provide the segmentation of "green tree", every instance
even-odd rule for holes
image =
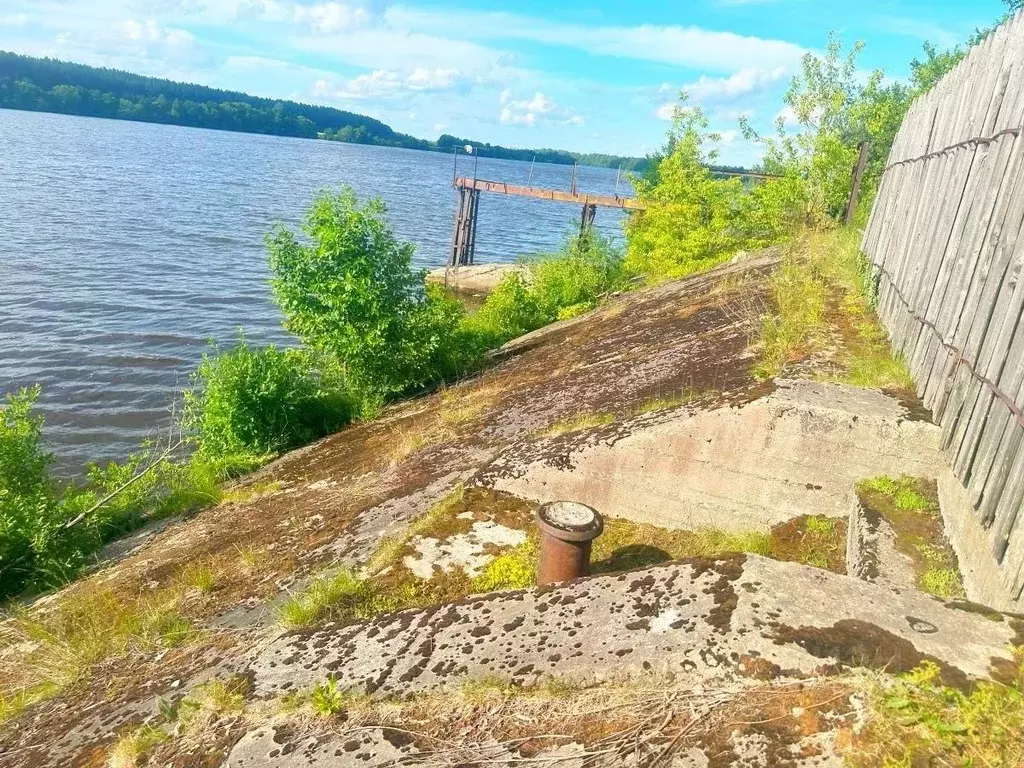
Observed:
[[[859,96],[856,74],[857,58],[864,45],[858,41],[844,55],[842,39],[830,31],[824,57],[809,53],[802,58],[800,73],[794,77],[784,97],[785,110],[776,120],[776,136],[762,137],[744,120],[740,124],[747,139],[762,141],[765,147],[763,166],[768,173],[804,180],[806,187],[806,213],[808,220],[815,221],[841,214],[849,193],[850,174],[856,155],[856,144],[852,139],[849,121],[850,111]]]
[[[712,266],[735,249],[737,242],[737,223],[742,185],[738,179],[724,180],[715,179],[708,167],[718,154],[711,146],[721,138],[708,130],[709,121],[699,107],[687,105],[687,96],[684,91],[675,110],[665,149],[655,168],[640,178],[634,178],[638,198],[645,206],[644,210],[630,219],[627,225],[627,252],[625,266],[628,271],[660,277],[682,276]]]
[[[316,197],[305,219],[304,230],[310,241],[306,244],[281,225],[268,238],[273,294],[285,317],[285,326],[312,349],[338,360],[355,391],[371,404],[442,377],[449,366],[458,364],[450,355],[451,340],[457,332],[462,313],[457,304],[433,290],[423,290],[424,273],[411,270],[412,244],[397,240],[386,218],[386,207],[379,198],[360,205],[350,187],[337,194],[323,191]]]

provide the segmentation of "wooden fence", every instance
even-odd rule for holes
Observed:
[[[1009,599],[1019,599],[1024,589],[1024,323],[1024,283],[1021,279],[1024,265],[1024,135],[1024,15],[1018,14],[980,44],[930,91],[914,102],[896,137],[864,237],[863,249],[875,265],[878,279],[878,310],[897,350],[904,354],[925,404],[933,410],[954,471],[969,493],[979,527],[988,537]]]

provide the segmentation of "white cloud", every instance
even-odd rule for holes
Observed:
[[[296,5],[293,14],[295,22],[307,25],[314,31],[321,34],[330,34],[357,28],[368,22],[371,16],[364,8],[336,2],[328,2],[309,6]]]
[[[27,15],[23,13],[19,14],[13,14],[4,16],[0,16],[0,29],[5,28],[18,28],[27,26],[29,20]]]
[[[533,97],[527,100],[513,100],[509,91],[503,91],[499,99],[502,108],[499,119],[501,124],[512,125],[534,126],[543,121],[548,121],[577,126],[585,124],[585,118],[567,109],[559,108],[552,99],[541,92],[536,92]]]
[[[784,66],[778,66],[768,70],[751,67],[744,68],[726,77],[711,77],[703,75],[693,82],[684,85],[678,90],[685,91],[690,100],[702,106],[712,116],[717,119],[736,119],[742,115],[750,116],[750,109],[726,108],[749,97],[768,92],[772,87],[785,78],[790,69]],[[674,99],[659,104],[652,114],[660,120],[672,120],[678,101]],[[663,98],[666,92],[677,90],[669,84],[662,84],[657,90],[655,98]]]
[[[408,97],[419,93],[457,90],[469,87],[469,81],[457,69],[436,67],[431,69],[420,67],[408,72],[379,69],[353,78],[338,88],[331,79],[324,78],[317,81],[314,86],[314,93],[323,98],[336,99],[392,99]]]
[[[672,120],[675,114],[675,110],[679,102],[677,100],[672,102],[668,102],[659,106],[654,112],[654,116],[661,120]]]
[[[702,75],[698,80],[683,87],[692,100],[705,104],[718,104],[731,102],[748,95],[766,90],[785,77],[788,70],[782,65],[769,70],[746,67],[727,77],[721,78],[710,77]]]
[[[186,46],[196,41],[194,37],[190,32],[180,29],[170,29],[162,26],[151,20],[138,21],[130,19],[123,23],[122,28],[124,36],[127,40],[149,46],[151,45]]]
[[[507,40],[522,39],[548,44],[581,49],[593,54],[652,61],[674,65],[725,71],[748,67],[769,68],[792,64],[806,52],[801,46],[780,40],[707,30],[696,26],[656,25],[591,27],[553,22],[514,14],[464,11],[452,14],[395,5],[384,13],[385,24],[396,29],[454,35],[477,40]]]

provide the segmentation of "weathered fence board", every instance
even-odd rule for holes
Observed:
[[[913,103],[894,142],[862,243],[878,274],[877,308],[895,348],[904,356],[923,400],[936,416],[954,473],[962,481],[977,512],[977,525],[988,534],[1008,597],[1019,599],[1024,587],[1024,293],[1024,15],[1017,14],[978,45],[930,91]]]

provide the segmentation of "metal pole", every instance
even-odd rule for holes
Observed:
[[[453,186],[454,188],[457,178],[457,160],[458,146],[456,145],[453,152]]]
[[[851,190],[844,218],[844,223],[849,226],[852,222],[858,200],[863,175],[868,157],[869,141],[862,141],[859,146],[859,156],[856,164],[853,170],[851,184]]]
[[[527,186],[529,186],[532,182],[532,176],[533,176],[536,157],[534,154],[531,164],[528,181]]]

